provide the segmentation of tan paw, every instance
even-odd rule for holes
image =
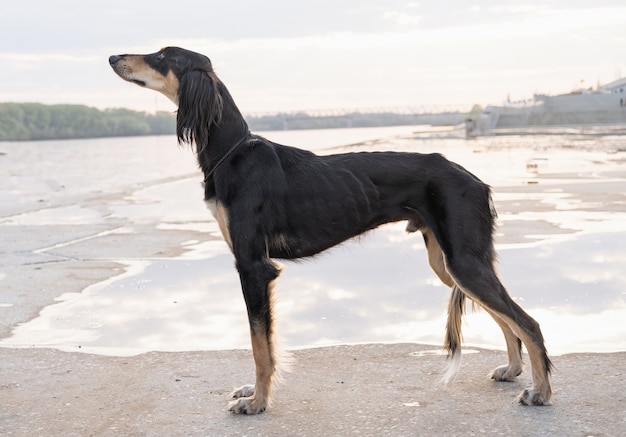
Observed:
[[[517,380],[517,376],[521,375],[522,369],[518,367],[513,367],[508,365],[504,365],[497,368],[489,375],[492,380],[499,381],[503,381],[512,382]]]
[[[526,389],[517,397],[518,403],[529,406],[547,406],[552,405],[550,401],[549,396],[542,395],[540,391],[532,389]]]
[[[249,397],[253,395],[254,393],[254,387],[256,387],[252,384],[248,384],[242,386],[237,389],[234,390],[232,394],[232,398],[236,399],[244,397]]]
[[[267,402],[264,400],[258,400],[253,397],[245,397],[239,398],[229,403],[229,411],[235,414],[240,414],[253,415],[261,413],[266,410]]]

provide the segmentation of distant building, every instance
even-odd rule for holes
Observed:
[[[607,84],[599,87],[599,90],[603,90],[612,94],[626,94],[626,78],[622,78]]]
[[[626,126],[626,78],[622,78],[608,84],[601,86],[596,89],[580,89],[567,94],[553,96],[543,95],[535,95],[532,101],[528,101],[513,103],[507,103],[501,106],[487,106],[481,115],[477,122],[476,130],[478,134],[504,133],[506,130],[556,126],[571,127],[596,126]]]

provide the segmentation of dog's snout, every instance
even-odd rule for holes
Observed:
[[[111,66],[115,65],[121,58],[121,56],[117,55],[113,55],[109,57],[109,62]]]

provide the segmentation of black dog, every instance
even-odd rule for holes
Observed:
[[[466,296],[486,309],[502,329],[507,343],[509,364],[496,368],[491,377],[499,381],[513,381],[522,371],[521,342],[527,347],[532,367],[533,385],[518,397],[520,403],[528,405],[549,405],[552,392],[549,380],[551,366],[538,323],[523,311],[510,297],[494,271],[493,233],[495,216],[490,188],[469,172],[438,154],[394,153],[351,153],[323,156],[295,148],[277,144],[252,134],[227,89],[214,72],[207,56],[179,48],[169,47],[152,54],[111,56],[108,61],[116,73],[125,80],[161,92],[178,105],[177,134],[179,142],[195,144],[198,160],[205,177],[205,197],[235,258],[249,317],[252,347],[256,368],[256,384],[245,386],[235,392],[229,410],[235,413],[254,414],[263,412],[270,402],[272,385],[279,369],[272,306],[272,287],[280,271],[271,258],[290,259],[310,256],[387,222],[408,221],[407,232],[421,231],[428,251],[429,263],[440,279],[452,289],[445,342],[451,359],[448,380],[458,369],[460,360],[461,322]]]

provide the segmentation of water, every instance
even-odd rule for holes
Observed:
[[[105,354],[126,355],[152,350],[199,350],[249,347],[247,318],[232,257],[202,202],[197,169],[190,150],[177,148],[173,136],[39,143],[0,143],[0,184],[0,228],[59,225],[97,227],[113,224],[107,232],[128,235],[129,246],[137,229],[171,230],[190,233],[179,241],[180,254],[155,257],[107,257],[100,240],[108,235],[93,234],[89,256],[93,259],[113,259],[126,268],[108,280],[59,297],[59,303],[44,308],[38,317],[15,328],[11,336],[0,341],[3,347],[43,346]],[[550,353],[618,351],[626,349],[626,249],[626,156],[623,137],[578,136],[488,137],[471,142],[434,128],[415,135],[412,127],[276,132],[263,134],[279,143],[306,145],[319,152],[383,149],[443,152],[495,187],[500,227],[497,234],[500,276],[514,298],[541,323]],[[390,224],[304,263],[287,263],[278,283],[278,331],[288,348],[359,342],[418,342],[441,345],[448,291],[429,269],[421,237],[404,233],[404,224]],[[464,328],[466,344],[504,349],[504,341],[497,325],[483,312],[468,315]],[[80,250],[81,240],[61,242],[65,251]],[[0,312],[11,309],[2,305],[0,293]],[[96,193],[99,202],[89,201]],[[41,254],[52,248],[40,247]]]

